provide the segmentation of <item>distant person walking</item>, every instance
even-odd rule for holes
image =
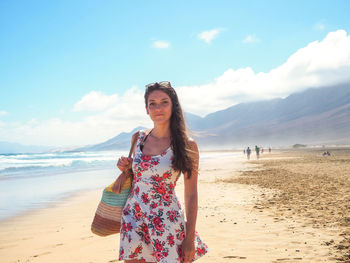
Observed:
[[[323,156],[331,156],[330,152],[327,150],[327,151],[323,153]]]
[[[257,146],[255,146],[256,156],[258,160],[259,158],[260,152],[260,148]]]
[[[247,159],[250,160],[251,149],[248,147],[246,151],[247,155]]]
[[[269,153],[271,153],[271,147],[269,147]]]

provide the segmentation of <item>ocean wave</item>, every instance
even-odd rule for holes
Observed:
[[[13,178],[33,176],[40,176],[50,174],[64,173],[66,172],[93,169],[115,168],[115,164],[119,155],[125,154],[122,152],[82,152],[78,153],[37,154],[13,155],[0,155],[0,172],[1,176],[0,179],[9,178]]]
[[[102,167],[110,164],[114,162],[109,160],[98,161],[96,160],[87,162],[82,160],[72,160],[68,163],[64,164],[40,164],[21,166],[8,167],[0,170],[0,174],[18,173],[38,170],[47,171],[50,169],[55,169],[57,170],[62,169],[79,168],[98,167]]]

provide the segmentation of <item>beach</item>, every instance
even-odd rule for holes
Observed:
[[[203,240],[209,247],[209,253],[197,261],[203,263],[218,262],[348,262],[350,217],[349,213],[350,197],[348,191],[350,184],[350,151],[345,150],[331,151],[332,156],[321,156],[321,150],[286,151],[265,152],[258,161],[253,153],[251,161],[247,161],[243,154],[235,152],[202,159],[200,163],[199,186],[199,205],[196,229]],[[102,192],[102,188],[95,190],[82,190],[46,208],[36,209],[0,222],[0,257],[2,263],[25,262],[118,262],[119,234],[101,238],[91,233],[90,226]],[[183,181],[181,177],[175,189],[179,198],[183,204]]]

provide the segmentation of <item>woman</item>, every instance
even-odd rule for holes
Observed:
[[[147,112],[154,124],[153,129],[145,131],[141,130],[133,135],[133,139],[137,139],[133,160],[122,156],[118,161],[118,168],[125,172],[132,164],[133,176],[133,182],[132,189],[123,211],[121,226],[119,260],[129,263],[146,262],[153,262],[172,263],[179,262],[184,263],[191,262],[207,252],[207,247],[201,240],[195,230],[198,205],[197,188],[198,164],[199,157],[197,145],[195,141],[187,137],[183,113],[176,93],[169,82],[160,82],[147,85],[144,97]],[[182,172],[184,176],[184,190],[186,219],[178,201],[174,190],[176,183]]]

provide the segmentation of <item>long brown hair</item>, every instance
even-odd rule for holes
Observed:
[[[171,142],[171,146],[174,155],[172,161],[173,170],[174,169],[183,173],[188,173],[188,177],[190,177],[193,169],[193,161],[189,154],[191,151],[188,144],[188,139],[184,117],[182,109],[177,95],[174,89],[169,82],[158,82],[147,85],[144,96],[146,107],[148,106],[148,97],[153,91],[158,90],[165,92],[170,98],[172,103],[172,112],[170,122]]]

